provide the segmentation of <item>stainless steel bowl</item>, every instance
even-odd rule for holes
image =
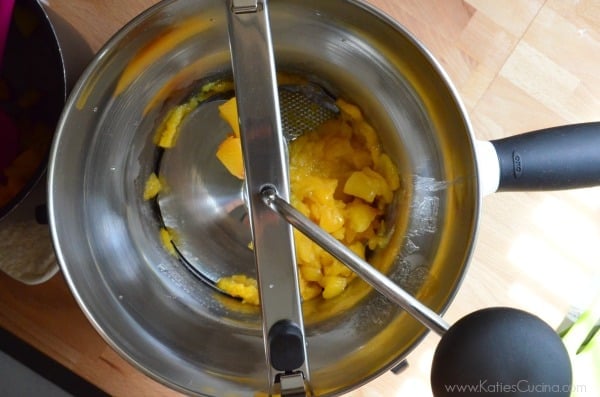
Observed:
[[[158,161],[152,133],[173,98],[185,98],[202,80],[230,74],[225,2],[218,0],[177,0],[161,2],[131,22],[106,44],[79,81],[65,108],[54,142],[49,169],[49,201],[51,229],[58,258],[67,281],[84,312],[109,344],[144,372],[175,389],[192,394],[218,396],[248,395],[267,391],[268,383],[259,311],[215,291],[164,250],[157,234],[161,224],[154,207],[142,199],[143,186]],[[277,67],[316,79],[336,95],[359,105],[380,135],[384,147],[402,171],[403,187],[390,214],[393,233],[388,249],[377,253],[370,260],[435,311],[443,311],[456,291],[472,249],[480,202],[475,156],[470,129],[461,106],[442,69],[410,34],[384,15],[360,1],[271,0],[270,9]],[[355,388],[394,366],[420,341],[426,331],[420,324],[356,279],[342,296],[328,301],[319,300],[303,303],[312,387],[317,395],[336,395]],[[252,271],[252,258],[245,248],[249,234],[243,222],[243,191],[226,172],[215,166],[214,152],[223,135],[217,131],[203,129],[204,110],[190,114],[186,124],[198,134],[181,153],[180,180],[173,182],[180,190],[189,235],[199,234],[190,244],[200,264],[211,264],[218,274],[220,262]]]

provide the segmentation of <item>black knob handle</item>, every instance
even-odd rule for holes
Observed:
[[[302,366],[305,360],[304,338],[300,327],[296,324],[289,320],[280,320],[273,325],[269,331],[268,336],[270,362],[272,367],[280,371],[286,372],[290,372],[295,370]]]
[[[444,335],[438,345],[434,355],[431,376],[432,393],[437,397],[456,396],[520,396],[524,397],[539,396],[569,396],[572,382],[572,375],[570,359],[562,340],[552,328],[536,316],[520,310],[509,308],[490,308],[477,311],[466,316],[454,324]]]

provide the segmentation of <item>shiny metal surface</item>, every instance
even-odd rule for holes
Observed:
[[[93,325],[116,350],[147,374],[187,394],[221,396],[231,393],[249,397],[268,388],[259,310],[222,295],[196,277],[163,249],[157,232],[161,224],[152,205],[141,198],[145,181],[157,163],[157,150],[153,142],[154,130],[167,109],[197,88],[198,80],[231,73],[224,2],[217,0],[178,0],[161,2],[126,26],[102,49],[75,88],[62,117],[53,146],[49,168],[49,204],[51,228],[59,262],[74,295]],[[333,94],[359,105],[380,136],[384,147],[402,171],[403,187],[389,216],[393,229],[389,248],[374,254],[369,261],[435,312],[443,311],[456,291],[472,249],[479,208],[479,187],[471,133],[461,106],[442,71],[421,46],[397,24],[359,1],[273,0],[269,3],[277,69],[297,72],[313,78]],[[312,385],[317,395],[338,395],[364,383],[391,367],[409,353],[427,330],[395,305],[370,290],[366,284],[356,279],[342,296],[328,301],[318,300],[303,303]],[[192,168],[177,182],[193,199],[184,221],[197,223],[193,230],[204,230],[189,246],[214,262],[215,273],[219,263],[243,256],[253,260],[247,248],[249,231],[239,231],[233,208],[242,208],[241,185],[232,186],[226,170],[217,170],[213,145],[229,133],[190,126],[197,139],[188,138],[200,150],[194,159],[181,159]],[[199,108],[184,123],[202,120],[208,109]],[[183,150],[181,140],[173,150]]]
[[[246,3],[240,4],[232,0],[228,17],[228,28],[244,165],[254,255],[257,272],[261,308],[264,344],[269,372],[268,380],[271,386],[269,394],[287,394],[277,377],[286,373],[299,372],[308,383],[310,379],[295,253],[295,249],[291,226],[269,209],[262,199],[261,191],[264,186],[270,186],[288,200],[290,187],[287,149],[280,116],[277,82],[269,19],[268,1],[256,2],[256,9],[249,11]],[[300,339],[299,367],[295,364],[276,369],[272,357],[278,350],[271,348],[270,340],[274,325],[281,321],[287,321],[297,328]],[[282,390],[274,389],[277,383]]]
[[[181,126],[178,138],[178,143],[174,148],[164,151],[157,160],[156,168],[161,179],[168,182],[169,190],[160,193],[157,201],[161,219],[165,226],[177,231],[177,249],[181,257],[194,272],[214,285],[220,278],[234,274],[246,274],[256,277],[252,252],[247,246],[252,239],[249,223],[244,189],[240,180],[232,177],[215,156],[219,144],[230,131],[225,121],[219,116],[218,107],[224,100],[213,100],[202,104],[189,115]],[[203,139],[197,139],[198,126],[209,126],[211,134],[204,134]]]

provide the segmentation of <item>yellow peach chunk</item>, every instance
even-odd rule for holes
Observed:
[[[362,233],[369,227],[375,218],[380,212],[375,208],[359,200],[356,199],[346,206],[347,226],[357,233]]]
[[[325,299],[330,299],[335,297],[339,295],[343,292],[347,285],[348,279],[344,277],[334,276],[326,276],[321,280],[320,284],[323,288],[322,297]]]
[[[244,169],[241,142],[240,138],[233,136],[228,136],[220,145],[217,151],[216,156],[232,175],[242,180],[244,179]]]
[[[394,191],[400,187],[400,178],[398,170],[396,166],[392,161],[388,155],[384,153],[379,156],[376,166],[375,170],[382,175],[388,184],[390,189]]]
[[[168,253],[174,256],[178,256],[177,255],[175,248],[173,244],[173,235],[171,230],[167,228],[161,228],[160,231],[160,239],[163,246]]]
[[[383,176],[382,176],[368,167],[360,171],[353,172],[344,185],[344,193],[364,200],[369,203],[373,202],[377,196],[381,196],[386,204],[392,201],[392,192]]]
[[[318,263],[318,257],[317,253],[315,249],[316,245],[313,241],[295,229],[293,233],[294,237],[296,254],[299,264],[305,264]]]
[[[323,289],[318,283],[314,282],[310,282],[301,278],[299,280],[300,289],[300,293],[303,300],[306,301],[313,299],[321,295]]]
[[[226,102],[219,106],[219,112],[221,116],[229,125],[232,129],[235,137],[240,138],[240,130],[238,116],[236,97],[233,97]]]
[[[161,190],[162,189],[162,185],[159,179],[153,171],[146,182],[143,194],[143,199],[147,201],[156,197]]]
[[[243,303],[254,305],[259,305],[260,303],[257,281],[255,279],[242,275],[232,275],[234,276],[220,278],[217,282],[217,288],[234,297],[241,298]]]
[[[373,185],[371,178],[362,171],[354,171],[350,176],[346,182],[343,189],[344,193],[364,200],[369,203],[373,202],[377,194],[376,186]]]
[[[352,271],[347,267],[337,260],[333,260],[331,264],[324,269],[324,276],[336,276],[348,278],[352,277]]]
[[[358,107],[345,101],[341,99],[336,100],[336,104],[342,113],[346,115],[353,121],[361,121],[363,118],[362,113]]]
[[[176,139],[180,124],[181,124],[183,119],[187,114],[185,106],[179,106],[170,110],[165,117],[159,128],[155,137],[155,143],[160,147],[167,149],[171,148],[175,146]]]
[[[304,280],[309,281],[315,281],[317,282],[321,280],[323,276],[323,274],[321,270],[321,267],[305,266],[300,267],[300,272]]]

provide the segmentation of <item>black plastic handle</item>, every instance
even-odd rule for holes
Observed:
[[[280,320],[273,325],[269,331],[268,336],[270,359],[271,366],[280,371],[287,372],[291,372],[302,366],[305,360],[304,351],[304,339],[300,327],[296,324],[289,320]]]
[[[561,126],[531,132],[502,139],[491,141],[497,151],[500,167],[500,182],[498,191],[557,190],[595,186],[600,184],[600,122],[585,123]]]
[[[539,396],[546,397],[569,397],[573,380],[571,362],[567,351],[561,339],[551,327],[538,317],[518,309],[503,307],[497,307],[479,310],[464,317],[458,321],[444,334],[435,351],[431,371],[431,385],[434,397],[475,397],[498,396],[527,397]]]

